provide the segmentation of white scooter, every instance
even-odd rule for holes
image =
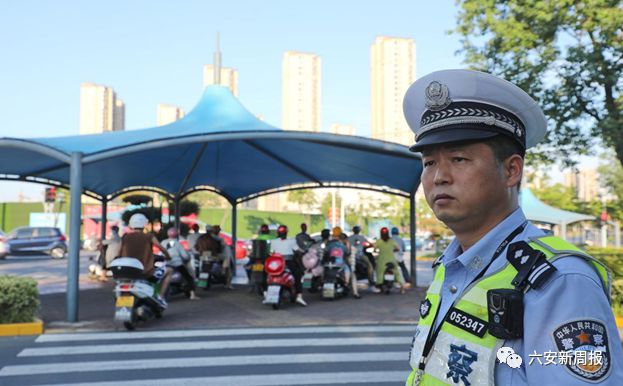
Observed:
[[[127,257],[121,257],[112,261],[109,268],[116,282],[114,291],[116,299],[114,320],[123,324],[127,330],[134,330],[138,321],[146,321],[154,317],[159,319],[166,308],[166,303],[160,299],[158,294],[160,289],[160,283],[165,273],[166,268],[162,266],[156,268],[153,276],[145,280],[143,274],[144,266],[138,259]]]

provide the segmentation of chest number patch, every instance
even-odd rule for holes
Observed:
[[[452,306],[445,321],[467,332],[480,338],[484,336],[487,331],[487,322],[483,320],[466,313]]]

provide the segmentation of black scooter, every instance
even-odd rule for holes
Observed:
[[[386,264],[386,267],[383,276],[383,282],[381,286],[381,291],[387,295],[389,295],[394,285],[395,280],[395,276],[394,271],[396,267],[393,263],[390,262]]]

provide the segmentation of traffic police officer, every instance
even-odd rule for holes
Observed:
[[[545,136],[546,120],[541,109],[531,97],[515,85],[486,73],[467,70],[446,70],[432,73],[416,81],[407,91],[404,101],[404,111],[408,124],[415,133],[416,144],[410,150],[422,152],[422,183],[427,202],[437,217],[453,231],[456,237],[434,264],[435,277],[420,308],[420,318],[410,353],[411,371],[406,385],[583,385],[592,384],[623,385],[623,356],[621,344],[610,304],[610,273],[604,266],[571,244],[556,237],[548,237],[528,221],[518,204],[518,196],[523,171],[525,150],[539,142]]]

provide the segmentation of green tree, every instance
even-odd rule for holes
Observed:
[[[315,205],[317,204],[317,200],[314,191],[310,189],[304,189],[302,190],[296,190],[288,192],[287,200],[288,200],[301,206],[305,209],[305,222],[309,225],[311,217],[310,216],[310,212]]]
[[[580,212],[585,210],[576,197],[575,191],[572,187],[568,187],[558,183],[553,185],[544,187],[540,189],[534,189],[533,192],[537,198],[547,204],[555,207],[561,209],[576,212]]]
[[[619,162],[623,164],[623,106],[622,88],[623,84],[623,9],[620,0],[550,0],[462,0],[455,33],[461,34],[465,60],[471,67],[496,74],[518,85],[539,101],[549,119],[550,128],[545,142],[529,155],[529,162],[562,160],[565,165],[572,165],[576,162],[571,156],[578,154],[586,154],[594,142],[592,137],[600,138],[605,145],[613,148]]]
[[[142,194],[131,194],[124,196],[122,199],[123,202],[138,206],[143,205],[147,205],[153,201],[152,197],[148,195]]]
[[[416,210],[416,218],[418,231],[429,232],[434,235],[451,236],[452,232],[440,221],[436,217],[433,212],[424,198],[422,198],[417,201]]]

